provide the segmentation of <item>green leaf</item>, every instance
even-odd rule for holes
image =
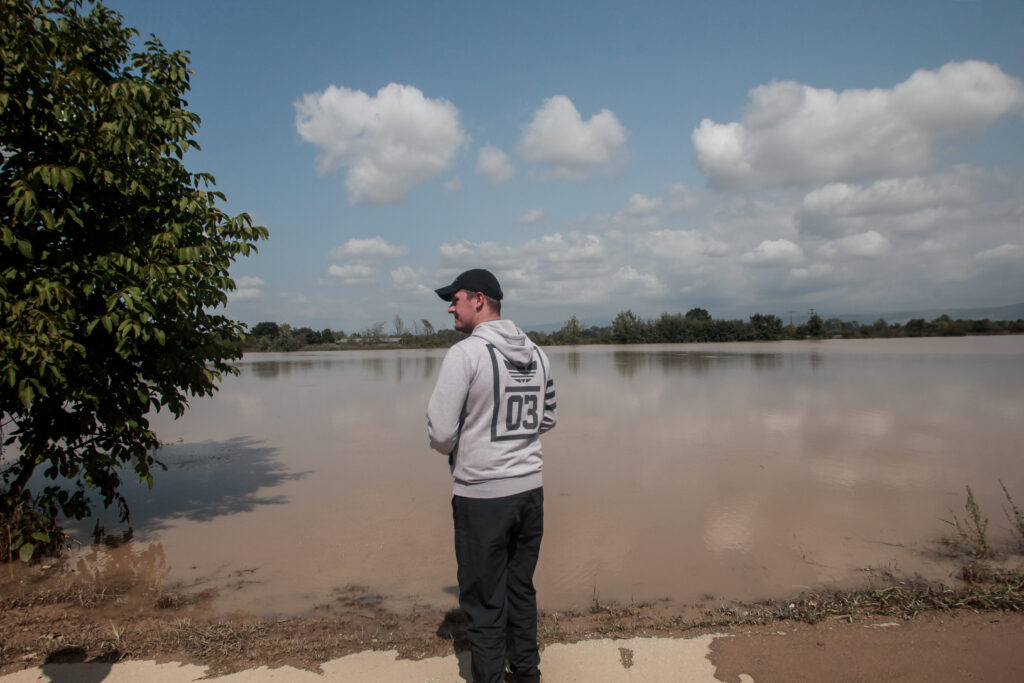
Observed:
[[[19,557],[23,562],[28,563],[32,558],[34,553],[35,547],[33,544],[27,542],[20,546],[19,553]]]
[[[41,532],[34,532],[31,537],[36,540],[42,543],[48,543],[52,540],[48,534]]]
[[[35,391],[31,384],[23,380],[18,387],[18,391],[19,399],[24,407],[27,409],[31,408],[33,399],[35,395]]]

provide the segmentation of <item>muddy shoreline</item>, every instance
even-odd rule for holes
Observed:
[[[465,650],[465,623],[457,611],[424,606],[399,613],[382,608],[380,598],[354,585],[338,592],[331,604],[321,606],[314,615],[299,617],[255,617],[243,613],[219,614],[210,609],[210,593],[174,593],[151,586],[62,581],[38,567],[13,580],[4,569],[5,580],[0,582],[0,675],[53,663],[112,662],[136,659],[188,663],[205,667],[209,675],[221,675],[265,665],[317,671],[322,663],[353,653],[371,650],[394,650],[403,658],[418,659],[449,655]],[[1024,572],[1014,570],[995,573],[980,581],[949,586],[877,573],[862,590],[809,592],[783,601],[744,603],[709,598],[701,604],[679,606],[667,600],[628,605],[592,603],[586,610],[542,613],[539,625],[541,646],[597,639],[646,637],[690,638],[709,633],[753,633],[801,625],[816,628],[883,621],[900,623],[980,614],[999,621],[1001,614],[1020,618],[1024,610]],[[1017,619],[1015,629],[1024,635],[1024,620]]]

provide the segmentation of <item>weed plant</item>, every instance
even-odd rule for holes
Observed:
[[[1011,524],[1016,541],[1018,551],[1024,552],[1024,512],[1017,505],[1011,496],[1006,486],[1000,478],[999,482],[1003,491],[1009,507],[1003,505],[1003,510]]]
[[[942,542],[953,555],[969,557],[979,561],[995,558],[995,553],[988,540],[987,531],[989,521],[987,517],[983,516],[975,500],[970,486],[965,486],[967,497],[965,508],[967,515],[962,522],[954,513],[951,520],[942,520],[954,528],[952,536],[944,538]]]

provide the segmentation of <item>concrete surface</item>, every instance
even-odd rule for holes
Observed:
[[[638,682],[721,683],[714,678],[715,668],[707,658],[714,634],[688,639],[661,639],[595,640],[566,645],[554,645],[544,648],[542,666],[545,680],[551,683],[634,683]],[[322,674],[285,667],[277,669],[259,668],[212,679],[220,683],[332,683],[339,682],[382,683],[408,682],[423,683],[465,683],[469,678],[468,653],[415,661],[398,659],[393,652],[362,652],[324,663]],[[206,675],[204,667],[148,661],[129,661],[115,664],[51,664],[0,677],[0,683],[181,683],[203,679]],[[741,675],[741,683],[752,683],[752,677]]]

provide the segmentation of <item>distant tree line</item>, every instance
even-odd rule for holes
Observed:
[[[406,348],[448,347],[463,337],[453,329],[436,330],[430,320],[422,319],[409,324],[396,314],[391,331],[387,330],[384,322],[376,322],[363,330],[350,333],[331,329],[315,330],[309,327],[293,328],[289,325],[272,322],[260,322],[250,330],[244,349],[250,351],[286,352],[290,351],[344,348],[385,348],[399,346]]]
[[[552,333],[532,331],[527,334],[536,342],[545,345],[670,343],[750,341],[773,341],[797,339],[920,337],[1010,334],[1024,334],[1024,321],[954,320],[945,314],[933,320],[913,319],[904,324],[888,322],[882,319],[866,324],[832,318],[824,320],[813,312],[807,322],[799,325],[786,324],[776,315],[754,314],[747,320],[715,320],[706,309],[694,308],[685,313],[663,313],[657,318],[645,320],[630,310],[620,312],[608,326],[585,326],[573,315],[560,330]],[[462,339],[463,335],[450,328],[436,330],[426,318],[407,324],[396,314],[390,331],[382,321],[351,334],[327,328],[318,331],[308,327],[293,328],[287,324],[261,322],[252,328],[243,349],[250,351],[286,351],[349,348],[428,348],[447,347]]]
[[[584,327],[575,315],[559,330],[553,333],[529,332],[536,343],[548,345],[666,343],[747,341],[772,341],[795,339],[918,337],[1011,334],[1024,333],[1024,321],[953,320],[947,314],[930,321],[915,318],[902,325],[880,319],[870,324],[865,324],[832,318],[825,320],[813,312],[807,322],[799,325],[786,324],[776,315],[754,314],[747,320],[714,320],[706,309],[694,308],[684,314],[667,312],[655,319],[643,319],[630,310],[620,312],[609,326]]]

